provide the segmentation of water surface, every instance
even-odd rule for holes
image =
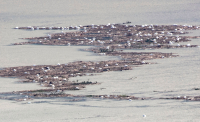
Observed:
[[[108,0],[57,0],[59,1],[39,0],[0,0],[0,68],[6,67],[49,64],[66,63],[80,60],[87,61],[110,60],[117,58],[97,56],[90,52],[83,52],[79,49],[90,47],[68,46],[54,46],[32,45],[13,46],[10,44],[25,41],[18,38],[45,36],[50,33],[61,31],[28,31],[11,29],[17,26],[69,26],[95,24],[120,23],[130,21],[134,24],[185,24],[200,25],[200,4],[199,0],[187,1],[189,0],[150,0]],[[75,102],[64,101],[60,99],[40,99],[32,102],[32,104],[27,104],[27,101],[20,103],[7,100],[0,100],[1,106],[1,113],[0,117],[5,121],[19,120],[20,121],[97,121],[167,121],[171,120],[176,121],[199,121],[199,102],[191,102],[167,100],[149,101],[118,101],[98,99]],[[190,90],[195,87],[200,87],[199,81],[200,77],[200,70],[199,66],[200,58],[200,48],[187,48],[183,49],[153,50],[144,50],[147,51],[156,51],[177,53],[180,57],[166,59],[152,60],[158,64],[147,65],[135,68],[131,71],[115,72],[109,72],[99,75],[91,77],[73,78],[75,80],[95,80],[103,84],[92,86],[87,86],[87,88],[81,91],[73,92],[69,91],[68,93],[79,94],[127,94],[137,96],[150,96],[154,97],[167,96],[190,95],[198,95],[198,91]],[[38,84],[18,84],[17,79],[9,78],[0,78],[1,87],[0,92],[31,89],[37,89],[41,88]],[[200,45],[200,40],[196,39],[190,44],[196,44]],[[131,77],[138,77],[132,81],[128,80]],[[145,118],[141,117],[144,113],[148,116]],[[36,101],[48,101],[39,103]],[[107,88],[102,90],[100,88]]]

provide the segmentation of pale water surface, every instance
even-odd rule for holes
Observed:
[[[130,21],[134,24],[185,24],[200,25],[200,4],[199,0],[194,0],[190,1],[186,0],[66,0],[59,0],[55,1],[43,0],[0,0],[0,68],[18,66],[36,65],[65,63],[82,60],[85,61],[91,61],[110,60],[117,59],[116,57],[98,56],[90,52],[83,52],[79,49],[90,48],[89,46],[82,47],[78,46],[53,46],[33,45],[11,46],[12,43],[24,41],[18,38],[45,36],[49,33],[61,32],[59,31],[28,31],[11,29],[17,26],[62,26],[96,24],[119,23]],[[88,121],[154,121],[199,121],[200,117],[199,102],[194,102],[166,100],[130,101],[107,100],[97,99],[75,98],[82,100],[79,102],[70,102],[69,98],[60,98],[56,99],[42,99],[34,100],[30,105],[25,102],[17,102],[6,100],[0,100],[0,118],[4,121],[36,122],[73,121],[73,122]],[[186,48],[183,49],[147,50],[131,50],[139,52],[141,51],[166,52],[178,53],[179,57],[173,58],[154,60],[150,62],[157,62],[158,64],[148,65],[137,67],[130,71],[114,72],[108,72],[100,75],[74,78],[71,80],[88,80],[101,82],[100,85],[87,86],[86,89],[79,91],[67,91],[67,93],[78,94],[122,94],[133,95],[139,97],[153,97],[191,95],[199,95],[199,91],[191,90],[195,87],[200,87],[200,66],[200,48]],[[5,92],[32,89],[40,89],[41,87],[37,84],[23,84],[17,83],[18,79],[12,78],[0,78],[0,92]],[[195,39],[189,44],[195,44],[200,45],[200,39]],[[200,36],[199,31],[195,31],[195,35]],[[130,77],[138,77],[133,80],[129,80]],[[147,117],[143,118],[144,113]]]

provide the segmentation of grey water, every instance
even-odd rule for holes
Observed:
[[[11,44],[24,41],[27,41],[19,38],[23,38],[45,36],[49,33],[61,32],[59,31],[48,30],[30,31],[12,29],[15,27],[30,26],[67,26],[99,24],[116,23],[122,23],[130,20],[134,24],[177,24],[200,25],[200,0],[194,0],[190,1],[186,0],[102,0],[59,0],[55,1],[43,0],[0,0],[0,68],[8,67],[34,65],[39,65],[65,63],[82,60],[83,61],[89,61],[112,60],[117,57],[98,56],[90,52],[79,51],[80,49],[89,48],[91,46],[55,46],[33,45],[21,45],[15,46]],[[199,103],[174,101],[136,101],[127,103],[127,101],[93,100],[89,101],[82,101],[74,104],[73,106],[67,105],[66,106],[53,104],[35,104],[35,106],[29,106],[19,103],[4,100],[0,100],[2,107],[0,118],[6,121],[11,121],[15,119],[22,121],[37,121],[127,121],[166,121],[170,120],[179,121],[188,121],[192,120],[196,121],[199,119],[198,112]],[[148,97],[188,95],[199,95],[199,92],[191,89],[195,87],[200,87],[199,81],[200,77],[200,48],[186,48],[184,49],[146,50],[142,51],[168,52],[177,53],[180,57],[165,59],[151,60],[159,64],[147,65],[135,68],[130,71],[104,73],[100,75],[89,77],[74,78],[74,80],[80,79],[81,80],[89,79],[101,82],[101,85],[91,86],[86,87],[83,91],[79,91],[75,93],[69,91],[69,93],[78,94],[125,94]],[[21,84],[17,82],[20,79],[8,78],[0,78],[0,92],[6,92],[18,90],[39,89],[42,87],[35,84]],[[187,43],[200,45],[200,39],[195,39]],[[138,78],[134,81],[129,81],[128,79],[133,76]],[[199,31],[194,31],[195,35],[200,36]],[[38,114],[30,111],[29,107],[33,110],[38,112]],[[145,118],[141,117],[144,113],[148,116]],[[65,117],[63,111],[70,115]],[[56,111],[54,118],[50,116]],[[96,107],[83,107],[88,105]],[[155,93],[152,91],[159,91],[161,92]],[[136,105],[145,107],[135,107]],[[20,117],[15,113],[20,113]],[[131,50],[134,51],[141,51],[143,50]],[[46,106],[45,110],[42,106]],[[103,90],[99,89],[107,88]]]

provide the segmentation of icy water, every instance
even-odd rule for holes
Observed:
[[[49,33],[59,32],[61,31],[28,31],[11,29],[17,26],[62,26],[96,24],[119,23],[130,21],[134,24],[185,24],[200,25],[200,4],[199,0],[175,0],[108,0],[57,0],[59,1],[39,0],[0,0],[0,68],[7,67],[20,66],[50,64],[64,63],[82,60],[87,61],[113,60],[117,57],[97,56],[92,53],[79,51],[80,49],[89,48],[89,46],[85,47],[75,46],[54,46],[32,45],[13,46],[10,44],[23,41],[24,40],[18,38],[45,36]],[[200,102],[189,102],[182,100],[165,100],[125,101],[97,99],[75,98],[80,102],[71,102],[70,98],[58,98],[56,99],[42,99],[34,100],[30,105],[25,102],[18,102],[6,100],[0,100],[0,119],[6,121],[19,121],[24,122],[31,121],[38,122],[71,121],[75,122],[102,121],[165,121],[200,121],[199,112]],[[101,82],[100,85],[87,86],[86,89],[79,91],[67,91],[67,93],[78,94],[122,94],[133,95],[137,97],[157,97],[166,96],[199,95],[199,90],[191,90],[195,87],[200,87],[200,66],[200,48],[187,48],[183,49],[147,50],[144,51],[168,52],[177,53],[180,57],[164,59],[154,60],[151,61],[159,64],[145,65],[130,71],[116,72],[108,72],[96,76],[73,78],[73,80],[88,80]],[[37,89],[42,88],[36,84],[21,84],[17,82],[20,79],[10,78],[0,78],[0,92],[5,92],[32,89]],[[195,39],[189,44],[195,44],[200,45],[200,39]],[[193,34],[200,36],[200,32],[197,31]],[[129,80],[130,77],[138,77],[133,80]],[[139,52],[143,50],[131,50]],[[142,114],[146,115],[145,119]]]

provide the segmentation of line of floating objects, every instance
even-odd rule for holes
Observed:
[[[22,79],[22,82],[35,83],[39,83],[43,87],[47,87],[46,91],[42,90],[34,91],[29,91],[29,93],[36,92],[33,96],[41,95],[38,92],[47,93],[51,95],[54,93],[56,94],[68,90],[79,90],[83,88],[87,85],[97,84],[97,82],[85,81],[80,82],[70,81],[69,78],[73,77],[77,77],[90,75],[92,76],[98,73],[113,71],[131,70],[135,67],[146,64],[153,64],[146,60],[169,58],[173,57],[177,57],[178,55],[171,53],[149,52],[123,52],[123,49],[158,49],[169,48],[198,47],[198,45],[192,45],[189,43],[186,45],[182,45],[178,43],[183,42],[187,42],[192,40],[189,39],[196,39],[200,36],[179,36],[181,35],[188,34],[187,30],[195,30],[199,29],[199,26],[187,25],[176,25],[178,24],[170,25],[130,25],[131,22],[127,22],[122,24],[112,24],[108,23],[107,25],[91,25],[81,26],[83,25],[72,27],[74,26],[66,27],[41,27],[35,26],[21,27],[17,27],[14,29],[37,30],[78,30],[74,32],[65,32],[49,34],[45,37],[41,37],[23,38],[29,40],[28,42],[22,42],[13,44],[16,45],[34,44],[51,45],[64,45],[68,46],[75,45],[89,45],[96,46],[93,48],[85,49],[85,51],[90,51],[100,55],[115,56],[121,57],[119,60],[114,60],[94,62],[89,61],[87,62],[80,61],[72,62],[67,64],[47,65],[42,65],[24,66],[4,68],[3,70],[0,70],[0,77],[16,77]],[[42,93],[41,97],[44,95]],[[104,99],[106,96],[103,96]]]
[[[173,48],[194,47],[198,47],[198,45],[192,45],[189,43],[185,45],[181,45],[180,42],[185,42],[192,41],[189,39],[195,39],[200,38],[199,36],[182,36],[180,35],[188,34],[187,30],[198,30],[200,26],[188,25],[176,25],[178,24],[170,25],[139,25],[117,24],[112,24],[108,23],[107,25],[93,25],[95,24],[83,26],[81,25],[77,26],[63,27],[38,27],[34,26],[22,27],[16,27],[16,29],[35,30],[42,30],[46,29],[49,30],[53,29],[54,30],[77,30],[74,32],[65,32],[49,34],[45,37],[41,37],[23,38],[29,40],[28,42],[24,42],[14,43],[14,45],[36,44],[49,45],[65,45],[69,46],[76,45],[84,45],[103,46],[107,46],[103,48],[109,48],[111,47],[117,49],[133,49],[137,48],[142,49]],[[129,23],[131,22],[126,22]]]

